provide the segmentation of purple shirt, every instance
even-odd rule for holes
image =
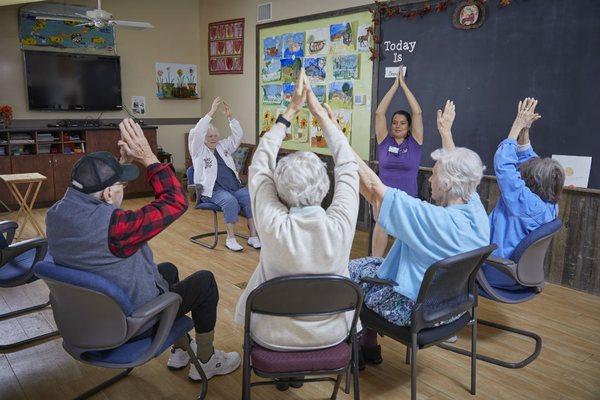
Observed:
[[[407,137],[399,146],[394,138],[388,135],[378,146],[379,176],[382,181],[386,186],[402,190],[413,197],[417,197],[417,176],[421,159],[422,145],[418,144],[412,136]]]

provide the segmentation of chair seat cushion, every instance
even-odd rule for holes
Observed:
[[[33,273],[32,268],[32,264],[36,254],[36,249],[31,249],[19,255],[0,268],[0,286],[10,286],[10,283],[21,279],[25,275],[32,272],[32,276],[28,279],[26,283],[32,282],[38,279]],[[44,260],[52,261],[52,258],[47,254]]]
[[[410,344],[411,340],[411,336],[410,327],[396,325],[390,322],[383,317],[369,309],[363,307],[360,316],[362,324],[384,335],[392,338],[405,344]],[[417,343],[420,348],[444,339],[453,335],[465,327],[469,322],[471,318],[469,313],[466,313],[455,321],[448,324],[438,326],[438,327],[424,329],[419,332],[417,336]]]
[[[494,295],[489,294],[483,287],[479,286],[479,294],[483,297],[496,301],[502,301],[508,303],[520,303],[529,300],[539,294],[537,287],[526,287],[522,286],[518,288],[512,289],[506,289],[494,287],[492,288],[494,291]]]
[[[82,354],[81,359],[93,365],[95,362],[108,363],[116,366],[120,364],[127,364],[137,362],[150,346],[154,337],[149,337],[139,340],[130,341],[114,349],[98,351],[91,351]],[[175,320],[172,328],[166,340],[154,356],[158,356],[194,327],[192,319],[186,316],[183,316]]]
[[[253,343],[251,354],[252,364],[253,368],[261,372],[269,373],[282,372],[295,372],[329,370],[343,368],[349,364],[351,359],[351,347],[347,342],[343,342],[335,346],[323,349],[304,351],[293,351],[287,352],[270,350]]]

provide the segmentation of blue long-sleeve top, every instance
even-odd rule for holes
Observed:
[[[519,172],[519,166],[529,159],[538,156],[530,145],[518,146],[517,141],[513,139],[505,139],[499,145],[494,158],[494,167],[498,185],[500,190],[500,196],[495,207],[489,216],[491,243],[495,243],[499,247],[491,254],[495,256],[510,259],[515,248],[526,235],[540,226],[557,218],[558,214],[558,205],[551,202],[545,201],[527,187]],[[521,287],[515,281],[491,267],[484,265],[483,269],[488,281],[492,286],[508,289],[517,289]]]

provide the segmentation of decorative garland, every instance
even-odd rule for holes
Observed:
[[[423,17],[432,12],[445,12],[449,6],[463,0],[448,0],[426,1],[417,5],[412,4],[399,5],[397,0],[386,1],[374,0],[374,6],[368,8],[372,15],[372,26],[367,29],[368,35],[372,37],[372,41],[373,45],[369,48],[371,53],[370,60],[373,61],[379,57],[378,50],[379,45],[382,39],[375,34],[375,28],[384,20],[399,16],[409,19],[414,19],[418,17]],[[513,0],[498,0],[498,7],[503,8],[509,6]],[[484,5],[489,0],[475,0]]]

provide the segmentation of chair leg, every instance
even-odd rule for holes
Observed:
[[[189,356],[191,361],[196,368],[200,375],[202,384],[201,392],[197,400],[204,400],[207,394],[208,386],[208,380],[201,366],[198,358],[191,348],[188,343],[186,350]]]
[[[209,249],[214,249],[218,243],[218,239],[219,235],[226,234],[226,231],[218,231],[218,219],[217,212],[213,211],[213,222],[214,230],[213,232],[205,233],[197,235],[190,237],[190,241],[194,243],[202,246]],[[204,242],[200,240],[208,237],[212,237],[213,241],[211,245]]]
[[[406,356],[405,363],[408,365],[410,365],[411,361],[411,350],[409,346],[407,346],[406,349]]]
[[[411,396],[411,400],[416,400],[417,398],[416,393],[417,395],[417,350],[418,352],[417,343],[417,334],[413,332],[411,340]]]
[[[127,376],[134,368],[129,368],[117,375],[105,381],[84,393],[73,399],[76,400],[81,400],[86,399],[106,388]]]
[[[352,367],[353,366],[349,365],[345,372],[345,384],[344,393],[349,394],[350,394],[350,375]]]
[[[358,349],[359,345],[356,336],[356,332],[354,332],[352,340],[353,354],[351,362],[353,367],[354,393],[354,400],[360,400],[360,396],[359,375],[360,374],[359,367],[359,354]]]
[[[242,400],[251,400],[251,376],[250,353],[250,341],[246,333],[245,336],[243,351],[243,371],[242,394]]]
[[[58,329],[50,332],[19,341],[6,344],[0,346],[0,352],[6,352],[13,349],[19,348],[22,346],[36,342],[59,335]],[[0,320],[5,320],[29,313],[46,308],[46,307],[50,306],[50,300],[45,303],[13,311],[0,315]]]
[[[474,396],[476,393],[476,370],[477,352],[476,348],[477,342],[477,318],[476,309],[477,308],[473,307],[472,314],[473,317],[471,341],[471,388],[470,393]]]
[[[344,374],[342,373],[343,374],[338,374],[338,376],[337,376],[334,388],[331,398],[331,400],[336,400],[338,391],[341,384],[342,378]]]
[[[510,327],[508,326],[479,319],[478,323],[483,325],[510,332],[523,336],[532,338],[535,342],[535,348],[532,354],[520,361],[516,362],[510,362],[487,356],[480,354],[476,354],[477,359],[500,366],[505,368],[514,369],[522,368],[528,365],[538,357],[541,351],[542,345],[542,338],[538,335],[532,332]],[[472,354],[470,351],[445,344],[438,344],[438,347],[460,354],[468,356]]]

